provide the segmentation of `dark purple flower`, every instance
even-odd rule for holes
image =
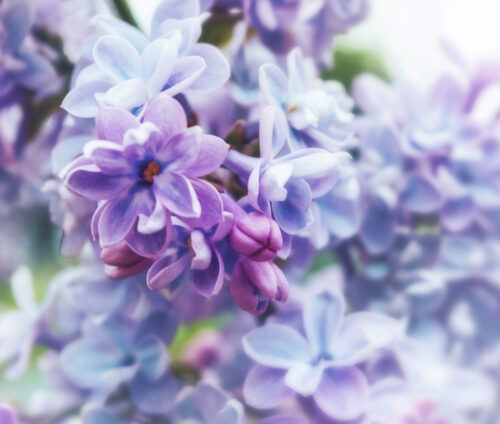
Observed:
[[[75,159],[64,172],[64,181],[71,190],[88,199],[102,202],[93,217],[93,227],[98,236],[102,247],[111,246],[125,240],[131,249],[141,256],[154,258],[166,248],[170,237],[171,215],[183,219],[197,219],[201,217],[202,205],[213,212],[209,219],[197,224],[201,227],[211,227],[220,217],[221,201],[215,189],[207,182],[199,178],[216,170],[224,161],[228,147],[223,140],[203,133],[200,127],[188,128],[185,114],[180,104],[169,96],[159,96],[146,110],[142,122],[128,112],[115,108],[102,108],[97,120],[97,134],[99,139],[86,143],[83,156]]]
[[[202,203],[202,214],[200,218],[188,220],[190,225],[174,225],[173,247],[167,250],[164,255],[154,262],[147,274],[147,283],[150,289],[157,290],[167,287],[173,292],[184,280],[188,279],[192,281],[197,292],[204,297],[211,297],[219,293],[224,283],[225,271],[224,261],[220,249],[220,242],[226,237],[234,222],[234,216],[226,211],[222,212],[222,203],[219,210],[209,207],[216,202]],[[206,222],[213,224],[208,228],[202,228],[200,224]],[[213,196],[219,199],[217,191],[213,189]],[[220,221],[212,219],[222,216]]]

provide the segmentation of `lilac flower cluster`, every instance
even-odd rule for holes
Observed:
[[[89,20],[87,27],[76,22],[72,6],[83,6],[79,0],[45,0],[35,7],[22,0],[0,0],[0,193],[7,203],[7,226],[25,203],[14,198],[40,199],[62,236],[60,252],[73,258],[69,263],[59,259],[42,297],[37,286],[48,271],[7,263],[14,308],[3,311],[3,286],[0,292],[0,364],[6,380],[20,379],[35,369],[44,383],[26,399],[4,398],[0,383],[0,423],[172,424],[496,424],[500,413],[500,335],[496,329],[500,314],[500,201],[500,140],[495,90],[499,88],[498,66],[490,63],[472,67],[447,45],[450,69],[425,89],[404,75],[390,82],[368,73],[355,76],[351,87],[320,76],[330,62],[334,39],[367,16],[369,4],[363,0],[161,0],[146,34],[137,27],[124,0],[113,0],[109,9],[89,1],[81,11]]]

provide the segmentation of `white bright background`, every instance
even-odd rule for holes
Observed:
[[[500,0],[371,0],[372,8],[369,19],[349,32],[341,41],[345,44],[374,50],[381,54],[393,73],[406,72],[416,73],[426,77],[436,73],[443,63],[443,56],[440,50],[440,40],[445,39],[453,43],[464,56],[473,62],[485,59],[500,59]],[[147,29],[153,12],[160,0],[129,0],[131,6],[142,27]]]

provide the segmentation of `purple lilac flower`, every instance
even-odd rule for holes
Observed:
[[[312,65],[302,54],[301,49],[295,49],[287,56],[288,76],[277,66],[273,64],[266,64],[261,67],[259,73],[259,83],[266,103],[281,109],[285,113],[289,129],[291,147],[295,148],[303,146],[314,147],[318,146],[333,151],[338,151],[350,134],[347,124],[353,119],[350,111],[353,105],[352,101],[346,94],[341,84],[333,81],[324,82],[316,78]]]
[[[229,398],[224,392],[210,384],[205,383],[201,383],[180,399],[176,405],[172,413],[168,414],[168,418],[174,422],[180,424],[187,424],[192,422],[196,422],[202,424],[245,424],[244,411],[243,406],[237,400]]]
[[[314,35],[310,38],[311,42],[308,46],[304,47],[305,51],[312,55],[318,63],[325,65],[332,65],[332,59],[331,48],[336,36],[345,32],[365,19],[369,11],[369,0],[325,0],[323,8],[315,15],[310,24]]]
[[[338,294],[323,292],[307,300],[304,307],[303,318],[306,338],[295,329],[279,324],[268,324],[249,333],[243,340],[246,353],[258,363],[247,376],[244,387],[245,400],[252,406],[263,409],[275,407],[283,402],[296,392],[304,396],[313,396],[319,408],[330,417],[341,420],[348,420],[358,418],[364,411],[368,397],[369,389],[366,378],[356,365],[367,360],[378,350],[391,345],[397,337],[397,322],[388,317],[368,312],[353,313],[342,320],[345,306],[342,297]]]
[[[332,153],[320,148],[309,148],[288,153],[288,127],[284,113],[278,107],[270,106],[263,110],[260,122],[260,150],[262,159],[250,158],[234,151],[230,152],[224,165],[237,173],[248,183],[248,200],[251,206],[265,214],[271,215],[285,233],[296,234],[307,228],[312,222],[313,218],[311,206],[313,200],[326,194],[333,186],[338,178],[340,165],[349,158],[349,154],[342,152]]]
[[[64,180],[69,189],[90,200],[102,201],[93,218],[93,225],[102,247],[112,246],[124,240],[134,252],[145,257],[154,258],[166,248],[170,239],[172,215],[187,220],[200,218],[204,207],[213,213],[205,222],[199,222],[200,227],[212,227],[220,217],[221,201],[215,189],[208,183],[199,178],[217,169],[223,163],[228,147],[220,138],[203,134],[199,127],[187,128],[186,116],[180,104],[172,98],[161,95],[146,110],[142,122],[128,112],[115,108],[103,108],[98,118],[97,133],[99,139],[85,144],[84,156],[75,159],[64,172]]]
[[[82,337],[66,345],[61,353],[61,361],[63,369],[72,382],[83,389],[91,390],[98,399],[106,400],[119,386],[124,384],[128,386],[131,398],[135,405],[146,413],[165,413],[173,404],[175,396],[179,389],[179,382],[167,371],[168,359],[165,347],[171,343],[176,331],[176,325],[171,320],[171,314],[156,310],[136,323],[128,319],[114,315],[110,316],[100,323],[88,323],[84,328]]]
[[[245,0],[245,18],[249,25],[257,30],[259,37],[265,45],[277,54],[285,54],[297,46],[314,58],[319,65],[330,65],[332,60],[332,45],[336,36],[362,21],[366,17],[368,10],[368,1],[364,0],[261,0]]]
[[[148,287],[153,290],[157,290],[167,287],[173,292],[184,280],[191,280],[197,292],[204,297],[211,297],[218,294],[222,288],[224,282],[225,272],[224,262],[217,243],[224,238],[229,228],[222,222],[220,226],[216,226],[206,231],[200,228],[188,228],[180,226],[174,226],[173,248],[167,250],[164,255],[155,261],[148,272],[147,279]]]
[[[59,82],[55,70],[49,60],[37,49],[36,44],[32,39],[28,40],[28,36],[32,22],[31,17],[31,8],[27,1],[22,0],[10,1],[4,0],[0,5],[0,50],[2,57],[2,61],[0,65],[0,107],[19,101],[23,93],[19,92],[19,88],[36,91],[40,98],[53,93],[59,88]]]
[[[305,420],[297,417],[295,417],[284,415],[278,415],[280,416],[275,416],[267,418],[264,419],[259,421],[258,424],[305,424],[306,422]]]
[[[247,21],[252,27],[256,28],[262,41],[272,50],[277,53],[286,54],[296,45],[300,42],[299,34],[301,34],[301,38],[307,35],[306,31],[299,31],[307,28],[307,22],[319,11],[323,4],[323,0],[314,0],[310,1],[304,0],[281,1],[277,0],[245,0],[245,13]]]
[[[97,114],[99,105],[116,106],[126,109],[140,117],[144,114],[145,108],[160,92],[173,96],[187,90],[208,90],[217,88],[226,82],[229,77],[229,66],[221,52],[213,46],[196,42],[201,32],[201,20],[198,0],[180,2],[173,0],[162,1],[154,16],[151,25],[152,41],[148,40],[145,35],[133,27],[118,20],[103,17],[97,19],[97,24],[103,28],[107,34],[99,37],[92,50],[92,63],[82,69],[77,78],[75,85],[65,98],[62,106],[72,114],[79,117],[91,117]]]

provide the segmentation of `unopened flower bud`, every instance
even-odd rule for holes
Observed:
[[[241,260],[236,264],[232,274],[230,286],[231,293],[238,306],[242,309],[256,315],[263,313],[266,309],[270,300],[275,300],[283,302],[287,299],[289,292],[289,287],[287,279],[281,270],[273,262],[256,262],[246,258]]]
[[[230,234],[230,243],[232,248],[237,252],[250,258],[255,261],[268,261],[272,260],[276,257],[277,251],[281,249],[283,245],[283,241],[280,229],[275,221],[263,214],[256,212],[252,212],[243,216],[237,220]]]
[[[153,260],[139,255],[128,246],[125,241],[123,241],[115,245],[102,248],[100,256],[105,264],[105,273],[108,278],[113,279],[119,279],[126,278],[141,272],[151,265]]]

